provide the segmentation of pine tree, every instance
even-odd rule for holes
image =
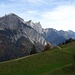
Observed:
[[[30,53],[31,54],[36,54],[37,52],[35,45],[34,44]]]

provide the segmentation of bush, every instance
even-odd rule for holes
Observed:
[[[48,42],[43,51],[43,52],[46,51],[50,50],[51,48],[51,44],[49,43]]]

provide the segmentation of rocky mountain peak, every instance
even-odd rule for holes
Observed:
[[[37,32],[41,34],[42,32],[42,27],[40,22],[36,23],[35,22],[34,28]]]
[[[26,22],[27,25],[33,28],[34,22],[33,24],[32,20],[30,20]]]
[[[3,52],[1,56],[0,54],[0,61],[10,60],[8,59],[12,58],[10,59],[15,58],[25,56],[30,54],[31,49],[34,43],[35,47],[36,45],[37,52],[41,52],[46,44],[47,43],[43,36],[37,32],[39,31],[37,30],[33,27],[37,27],[39,28],[38,26],[40,25],[36,25],[36,24],[32,22],[32,20],[27,21],[29,22],[24,22],[24,20],[18,16],[13,13],[11,13],[2,17],[0,17],[0,51]],[[7,58],[4,58],[5,57]]]
[[[6,28],[13,30],[14,29],[18,29],[19,25],[22,25],[20,24],[24,22],[24,20],[23,19],[13,13],[11,13],[7,15],[5,14],[6,15],[0,18],[0,22],[4,24]]]
[[[13,18],[14,16],[17,20],[18,19],[24,20],[17,15],[13,13],[8,13],[10,14],[6,14],[1,18],[6,17]]]
[[[42,44],[45,45],[46,41],[42,36],[37,32],[40,31],[39,27],[38,30],[36,30],[36,27],[38,27],[39,26],[32,22],[32,20],[30,20],[24,23],[24,20],[18,16],[13,13],[11,13],[0,18],[0,21],[1,23],[0,23],[0,28],[1,30],[4,30],[4,29],[10,30],[11,33],[12,33],[12,38],[14,38],[17,41],[19,38],[23,36],[30,39],[29,39],[33,44],[35,40],[37,43],[39,42],[40,43]],[[15,32],[13,33],[13,32]],[[14,34],[15,33],[15,34]],[[35,35],[34,35],[35,34]]]
[[[34,23],[40,25],[42,24],[40,22],[36,22],[38,23]]]
[[[11,16],[17,16],[17,15],[13,13],[10,13],[6,16],[10,15]],[[6,14],[5,13],[5,15],[6,15]]]
[[[27,25],[31,27],[35,30],[40,34],[42,33],[42,27],[40,23],[41,22],[37,22],[35,23],[31,20],[30,20],[26,22]]]

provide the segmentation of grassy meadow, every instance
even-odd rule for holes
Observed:
[[[0,62],[0,75],[75,75],[75,42],[73,42],[68,44],[62,45],[60,45],[61,49],[60,49],[57,47],[54,48],[48,51],[36,54],[21,58],[8,61],[2,62]]]

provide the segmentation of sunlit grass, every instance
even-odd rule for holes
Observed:
[[[68,65],[74,63],[75,61],[75,42],[72,43],[59,46],[63,49],[60,49],[56,47],[48,51],[33,55],[26,57],[21,58],[16,60],[17,59],[5,62],[1,62],[0,65],[0,75],[68,75],[68,72],[67,71],[68,69],[73,67],[73,64],[72,66],[70,65],[69,67],[65,65]],[[70,74],[69,75],[75,75],[75,71],[74,70],[73,74],[71,70],[69,70]],[[65,69],[67,70],[64,70]]]

